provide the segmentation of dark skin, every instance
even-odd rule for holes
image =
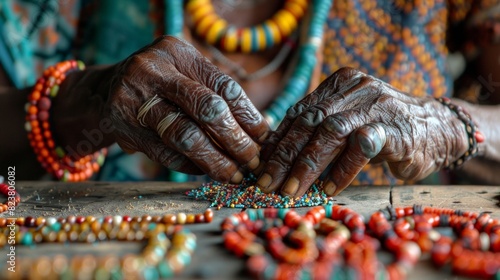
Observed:
[[[315,91],[294,107],[276,133],[273,133],[261,154],[260,150],[270,130],[259,112],[273,99],[283,76],[284,67],[275,73],[265,81],[248,82],[233,80],[204,58],[211,54],[198,42],[201,53],[185,42],[166,36],[139,51],[123,62],[104,68],[92,68],[70,75],[64,82],[52,108],[52,124],[59,144],[76,148],[83,136],[82,131],[98,129],[100,120],[110,119],[115,129],[92,148],[97,150],[116,141],[127,152],[141,151],[155,161],[173,169],[194,174],[206,173],[216,180],[239,182],[244,172],[263,169],[271,178],[260,177],[259,183],[264,191],[280,190],[287,195],[297,196],[303,193],[328,164],[333,162],[334,166],[326,184],[328,194],[335,195],[347,187],[362,166],[369,162],[387,161],[396,177],[407,179],[422,178],[459,157],[466,149],[466,136],[463,124],[452,115],[450,111],[434,100],[413,98],[373,78],[348,69],[343,69],[330,77]],[[488,110],[468,104],[461,104],[468,109],[476,122],[480,123],[487,140],[481,147],[484,159],[499,163],[499,132],[494,120],[498,118],[498,106]],[[1,118],[2,124],[6,124],[8,135],[26,139],[22,130],[24,114],[22,109],[27,92],[21,93],[6,88],[0,96],[10,101],[0,103],[13,119]],[[274,49],[266,53],[249,55],[238,54],[230,55],[231,60],[241,63],[250,72],[267,64],[278,50]],[[142,127],[136,119],[139,107],[156,93],[166,101],[155,105],[145,119],[148,127]],[[164,135],[157,135],[156,126],[160,120],[178,108],[182,113]],[[0,148],[9,147],[13,154],[30,151],[27,141],[12,141],[4,136],[3,142],[16,142]],[[242,11],[234,10],[234,20],[244,25],[245,18],[236,16]],[[259,13],[273,13],[278,5],[267,10],[256,7]],[[9,164],[14,165],[21,157],[7,157]],[[371,124],[383,124],[383,130],[378,129]],[[467,163],[463,170],[472,170]],[[29,170],[18,174],[31,174]],[[287,154],[279,151],[292,151]]]

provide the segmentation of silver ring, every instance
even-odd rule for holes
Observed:
[[[180,111],[176,112],[173,112],[169,114],[159,122],[157,126],[157,130],[161,138],[163,134],[167,129],[176,119],[180,114]]]
[[[144,119],[145,117],[152,107],[162,101],[162,100],[164,100],[156,95],[149,99],[139,108],[137,116],[137,119],[142,126],[147,127],[147,125],[144,121]]]

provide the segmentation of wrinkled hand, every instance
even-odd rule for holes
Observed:
[[[151,159],[177,171],[194,174],[207,173],[211,178],[224,182],[240,182],[243,176],[239,170],[248,169],[252,170],[258,167],[260,145],[270,129],[264,119],[248,98],[242,88],[228,76],[224,74],[199,53],[194,47],[179,39],[167,36],[159,39],[134,54],[118,66],[111,86],[110,115],[114,125],[118,144],[126,151],[139,151],[145,153]],[[137,119],[140,106],[156,95],[164,100],[151,107],[143,119],[145,127],[141,125]],[[170,115],[168,122],[173,121],[161,136],[157,129],[158,123]]]
[[[336,195],[348,186],[364,166],[371,161],[376,162],[387,161],[393,175],[401,179],[421,179],[433,172],[442,168],[461,156],[467,149],[467,137],[464,124],[447,108],[432,98],[416,98],[400,92],[384,82],[350,68],[343,68],[328,78],[312,93],[288,110],[286,118],[269,138],[269,142],[262,151],[262,160],[267,163],[257,183],[265,193],[280,189],[282,194],[297,197],[302,195],[331,163],[331,168],[324,181],[325,192],[329,195]]]

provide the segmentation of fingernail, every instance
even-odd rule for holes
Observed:
[[[231,183],[236,184],[240,184],[243,179],[243,173],[239,171],[237,171],[233,176],[230,181]]]
[[[330,196],[334,196],[335,190],[336,192],[337,186],[331,181],[329,181],[324,184],[324,190],[326,194]]]
[[[254,170],[255,169],[259,166],[260,162],[260,160],[258,156],[255,156],[253,159],[248,162],[247,166],[250,170]]]
[[[265,173],[259,178],[259,179],[256,184],[261,190],[264,189],[268,188],[272,181],[272,177],[269,174]]]
[[[284,186],[282,191],[282,195],[294,197],[298,189],[300,182],[296,177],[290,177],[292,178],[288,179]]]

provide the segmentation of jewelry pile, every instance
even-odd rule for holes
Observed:
[[[455,274],[471,277],[491,278],[500,276],[500,221],[492,219],[488,213],[479,214],[457,210],[417,206],[401,208],[388,208],[374,213],[366,224],[361,215],[348,208],[337,205],[326,205],[313,208],[303,216],[292,210],[286,209],[249,209],[226,218],[221,225],[225,247],[239,257],[247,257],[247,270],[258,279],[405,279],[422,254],[430,254],[433,264],[439,268],[449,264]],[[394,256],[393,261],[385,264],[379,260],[377,252],[383,249]],[[440,233],[436,227],[451,228],[457,237],[453,239]]]
[[[15,262],[15,273],[5,272],[7,276],[17,279],[119,279],[127,278],[142,279],[160,279],[172,277],[180,273],[186,265],[190,263],[193,252],[196,246],[196,239],[195,235],[180,225],[196,223],[210,223],[213,218],[213,211],[209,209],[203,213],[195,214],[178,213],[161,216],[151,216],[147,215],[140,217],[120,216],[97,218],[90,216],[69,216],[65,218],[41,217],[0,218],[0,247],[4,247],[8,250],[12,250],[12,244],[16,245],[32,246],[42,243],[83,243],[96,244],[108,241],[146,241],[146,245],[139,255],[128,254],[120,258],[113,254],[101,257],[90,255],[76,256],[72,258],[60,254],[50,258],[45,256],[34,259],[26,258],[18,258]]]
[[[308,207],[326,204],[333,202],[333,198],[326,195],[322,190],[321,184],[317,183],[312,186],[301,198],[294,198],[273,193],[267,194],[263,193],[259,188],[255,186],[256,179],[253,175],[248,178],[244,179],[241,184],[226,184],[214,181],[209,183],[204,183],[201,187],[187,191],[186,195],[197,200],[207,200],[211,202],[210,207],[215,207],[220,210],[222,207],[241,208],[270,208],[268,207],[281,208]]]

